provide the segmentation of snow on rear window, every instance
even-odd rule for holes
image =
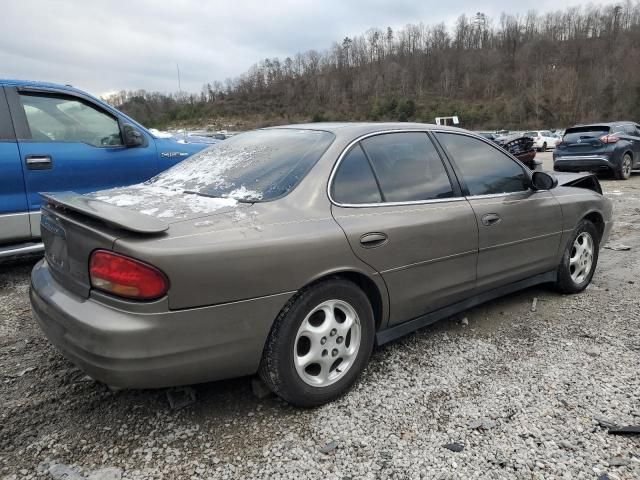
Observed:
[[[247,201],[261,201],[274,199],[285,195],[295,187],[322,155],[334,139],[334,135],[328,132],[302,129],[286,129],[282,128],[253,131],[234,136],[230,139],[203,150],[168,170],[149,180],[145,185],[197,193],[213,197],[229,198]]]

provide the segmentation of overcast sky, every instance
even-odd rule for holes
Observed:
[[[401,27],[408,23],[434,24],[443,21],[451,26],[459,14],[473,15],[480,10],[497,20],[501,12],[524,13],[530,9],[546,12],[582,3],[576,0],[538,0],[515,5],[511,0],[491,0],[484,2],[469,0],[268,0],[259,1],[164,0],[4,0],[0,20],[0,77],[43,80],[72,84],[98,95],[124,89],[177,91],[176,63],[180,66],[183,90],[199,92],[204,83],[237,76],[265,57],[283,57],[311,49],[323,49],[347,36],[359,35],[372,27]]]

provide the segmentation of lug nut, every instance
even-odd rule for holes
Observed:
[[[327,340],[326,337],[322,337],[321,342],[320,340],[321,345],[324,345],[325,344]]]
[[[322,351],[322,356],[324,357],[328,355],[328,351],[326,349]]]
[[[337,332],[337,331],[335,328],[330,331],[330,336],[335,336]]]
[[[334,357],[338,355],[338,351],[337,349],[333,349],[332,352],[332,356]]]
[[[336,340],[337,343],[340,344],[343,342],[344,338],[341,336],[339,336]]]

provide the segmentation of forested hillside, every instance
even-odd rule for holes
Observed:
[[[578,122],[617,119],[640,120],[640,1],[616,5],[575,8],[544,14],[532,12],[523,16],[504,14],[495,20],[481,13],[460,16],[454,25],[414,23],[399,30],[374,28],[359,36],[345,38],[321,52],[314,50],[284,58],[264,59],[238,78],[206,84],[199,94],[164,94],[141,91],[123,92],[110,98],[111,102],[148,126],[206,125],[243,119],[248,126],[285,123],[309,120],[392,120],[433,122],[435,116],[458,114],[466,128],[512,128],[563,127]]]

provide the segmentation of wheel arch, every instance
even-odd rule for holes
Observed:
[[[301,290],[309,288],[316,284],[332,279],[343,279],[349,281],[359,287],[365,294],[369,300],[373,311],[376,331],[385,325],[389,315],[389,306],[388,293],[386,287],[382,278],[378,276],[377,281],[362,271],[354,269],[340,269],[334,271],[326,272],[315,277],[302,287]]]
[[[582,220],[587,220],[594,224],[599,234],[599,242],[601,241],[604,233],[605,228],[605,224],[604,219],[601,213],[597,211],[592,211],[583,216]]]

